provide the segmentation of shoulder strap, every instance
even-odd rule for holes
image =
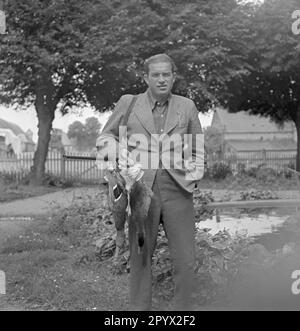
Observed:
[[[134,95],[126,112],[122,122],[122,126],[127,126],[128,121],[130,114],[134,107],[137,100],[137,95]]]

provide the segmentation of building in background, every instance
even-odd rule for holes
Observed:
[[[2,158],[4,155],[8,156],[17,155],[26,152],[34,152],[36,146],[32,139],[32,132],[29,130],[25,133],[19,126],[13,123],[4,120],[0,118],[0,154]]]
[[[67,135],[63,130],[55,128],[55,129],[52,130],[50,143],[49,146],[49,150],[52,151],[59,152],[70,153],[74,151],[74,148],[72,142],[68,137]]]
[[[214,113],[211,126],[222,133],[223,153],[228,153],[239,154],[253,152],[281,152],[295,154],[297,149],[297,138],[295,125],[291,122],[286,123],[282,126],[279,126],[272,122],[267,118],[250,114],[246,112],[230,113],[226,110],[222,108],[217,108]]]

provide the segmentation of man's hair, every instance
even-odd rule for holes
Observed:
[[[166,54],[159,54],[152,56],[144,61],[144,70],[147,75],[149,74],[149,70],[150,64],[157,63],[170,63],[172,68],[172,72],[175,73],[177,69],[177,68],[173,60]]]

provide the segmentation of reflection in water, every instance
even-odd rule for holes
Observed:
[[[212,308],[222,310],[259,310],[257,311],[270,310],[280,311],[287,310],[300,310],[300,295],[295,295],[292,291],[292,286],[295,281],[291,276],[296,270],[300,270],[300,212],[295,208],[289,208],[240,210],[231,208],[216,211],[212,219],[201,222],[196,225],[200,229],[210,229],[209,233],[214,234],[225,229],[231,234],[240,233],[247,234],[253,238],[253,242],[249,248],[249,254],[239,267],[236,279],[225,289],[226,295]]]
[[[222,211],[217,210],[215,214],[212,218],[197,224],[197,229],[210,229],[210,233],[213,235],[220,231],[227,230],[231,234],[246,234],[252,237],[275,232],[279,229],[288,218],[295,211],[293,208],[285,209],[259,209],[245,210],[235,209],[231,209],[221,210]]]

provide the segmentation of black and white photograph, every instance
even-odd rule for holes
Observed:
[[[0,311],[86,311],[103,312],[97,325],[105,327],[200,327],[203,311],[300,311],[300,139],[300,0],[11,0],[0,0]]]

